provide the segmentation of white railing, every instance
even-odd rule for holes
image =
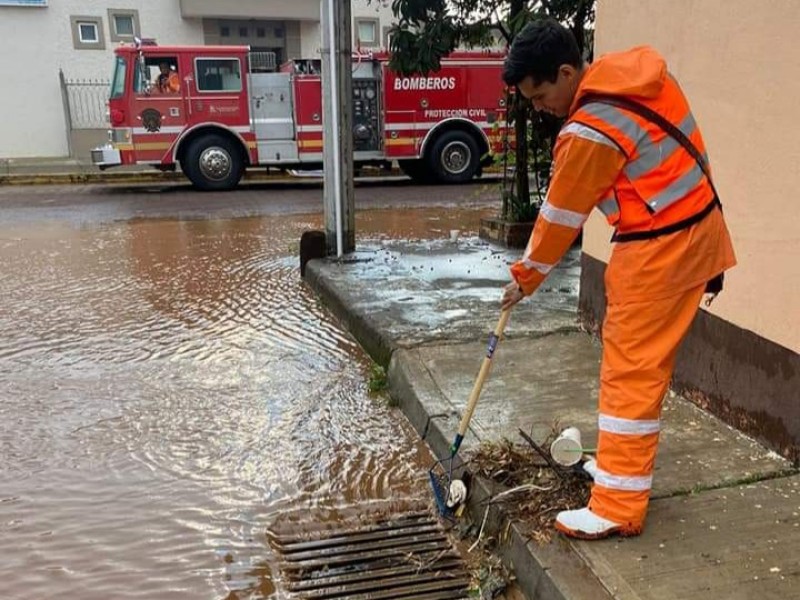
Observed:
[[[277,55],[273,52],[251,52],[249,55],[249,64],[250,72],[272,72],[276,71],[278,67],[277,62]]]

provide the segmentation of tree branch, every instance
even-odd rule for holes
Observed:
[[[540,0],[542,6],[545,10],[548,15],[552,15],[553,14],[553,10],[552,5],[549,0]]]
[[[498,28],[506,41],[509,45],[513,41],[510,32],[503,26],[502,21],[497,14],[496,9],[495,10],[495,15],[496,21],[494,25]]]
[[[544,451],[530,436],[521,429],[519,429],[519,433],[523,438],[546,462],[554,471],[558,477],[563,479],[564,475],[564,469],[554,461],[548,452]]]

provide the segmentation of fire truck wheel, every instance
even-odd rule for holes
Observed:
[[[463,131],[451,131],[443,134],[434,141],[429,157],[429,164],[439,181],[443,183],[463,183],[473,179],[480,167],[480,160],[478,144],[472,135]]]
[[[222,191],[235,188],[242,176],[244,167],[240,151],[231,140],[217,134],[208,134],[193,140],[187,151],[185,157],[185,163],[182,167],[190,180],[199,190]]]
[[[430,183],[433,178],[432,173],[427,162],[421,159],[398,160],[398,164],[401,171],[415,182],[418,183]]]

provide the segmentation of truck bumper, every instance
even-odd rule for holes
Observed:
[[[97,166],[102,170],[109,167],[122,165],[122,159],[120,151],[109,144],[103,146],[95,148],[91,151],[91,155],[92,163]]]

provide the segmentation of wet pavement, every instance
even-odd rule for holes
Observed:
[[[367,392],[372,362],[300,280],[296,244],[303,230],[320,227],[319,189],[277,189],[255,184],[230,195],[196,194],[182,186],[113,188],[95,187],[0,189],[0,380],[0,598],[53,598],[276,598],[266,528],[279,511],[428,493],[425,474],[431,456],[405,418],[382,397]],[[485,185],[437,188],[436,206],[431,205],[429,190],[403,186],[360,186],[358,215],[359,242],[379,246],[392,239],[444,239],[454,227],[473,235],[480,217],[492,211]],[[416,206],[418,210],[379,208],[393,205]]]
[[[800,475],[793,464],[672,392],[665,402],[649,514],[641,537],[583,542],[556,536],[548,543],[539,545],[536,524],[510,520],[501,503],[490,498],[506,489],[498,484],[475,478],[468,503],[473,521],[487,521],[486,535],[503,541],[494,548],[512,567],[527,597],[542,600],[618,599],[633,600],[734,600],[796,598],[800,587]],[[486,338],[499,317],[500,286],[507,281],[507,264],[517,256],[466,236],[454,243],[444,239],[363,244],[355,257],[310,261],[305,277],[373,357],[388,366],[389,389],[413,425],[439,456],[446,457],[486,350]],[[462,448],[464,458],[480,443],[521,442],[520,428],[541,444],[554,429],[577,425],[585,448],[596,448],[597,400],[601,350],[599,342],[580,330],[577,322],[578,250],[572,250],[534,297],[514,306],[505,337],[496,345],[492,370],[485,383]]]
[[[60,185],[20,187],[0,186],[0,215],[3,223],[56,221],[81,225],[143,218],[158,219],[168,218],[181,220],[238,218],[252,216],[319,213],[322,208],[323,192],[319,181],[298,180],[293,182],[245,182],[232,192],[197,192],[188,185],[179,183],[123,185]],[[358,182],[355,188],[356,209],[448,207],[481,208],[498,205],[497,182],[491,179],[481,180],[458,186],[419,186],[406,179]],[[426,230],[426,236],[437,234]]]

